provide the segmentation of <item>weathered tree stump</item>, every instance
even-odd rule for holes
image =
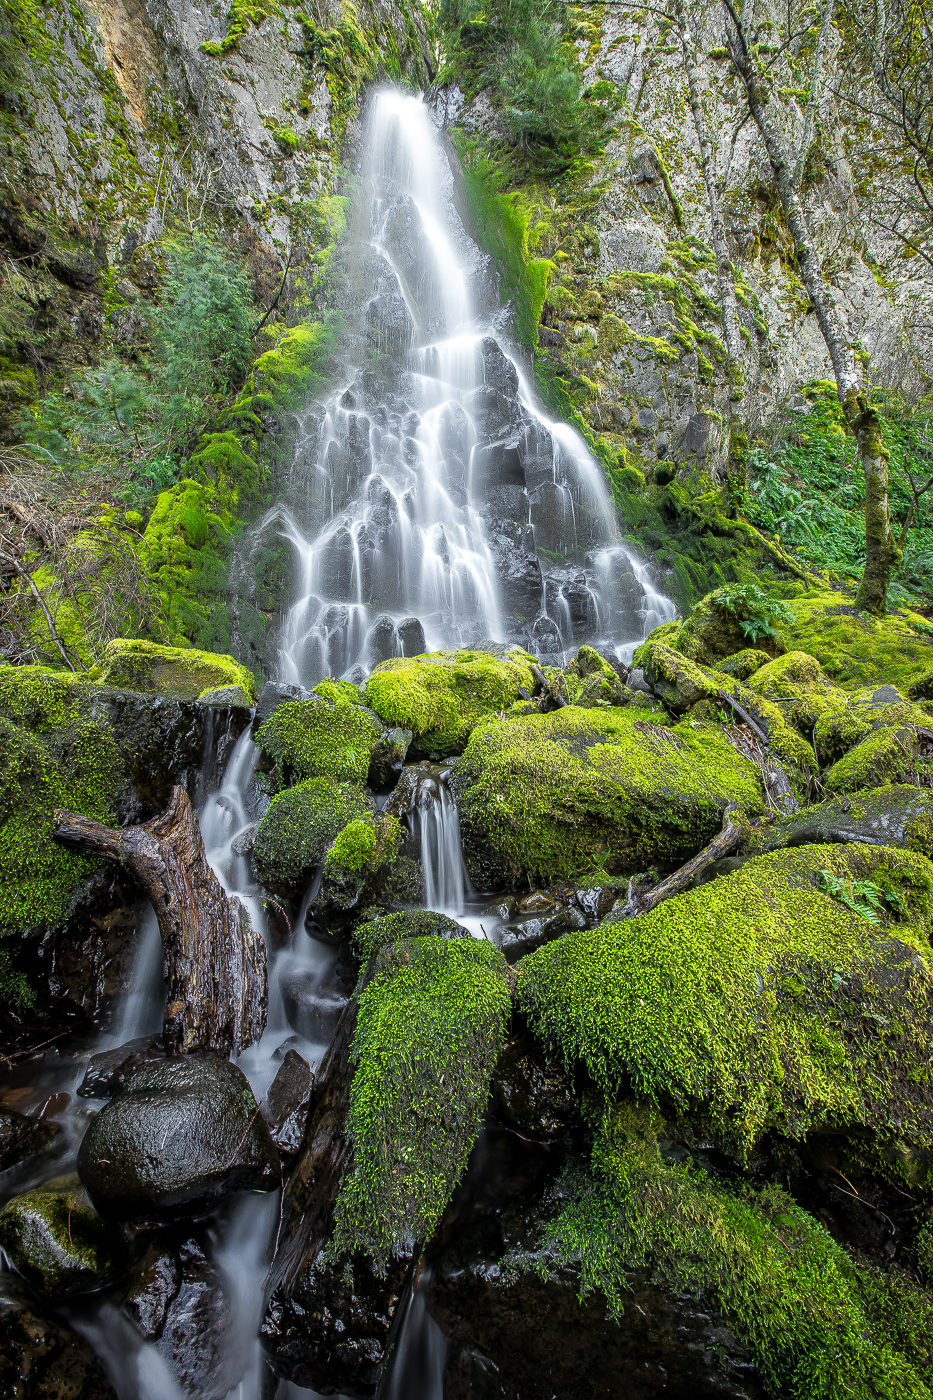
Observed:
[[[208,863],[198,821],[184,788],[175,786],[167,810],[147,823],[116,830],[76,812],[55,811],[56,837],[79,848],[118,860],[130,870],[152,901],[162,938],[165,975],[169,990],[163,1026],[165,1049],[170,1055],[209,1049],[225,1056],[236,1053],[262,1036],[267,1008],[265,945],[261,935],[252,929],[245,907],[236,899],[228,897]]]

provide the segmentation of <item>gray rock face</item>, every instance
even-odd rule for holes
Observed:
[[[30,1305],[0,1301],[0,1392],[12,1400],[118,1400],[91,1346],[83,1338],[60,1323],[51,1321]]]
[[[101,1216],[114,1220],[184,1215],[207,1209],[222,1198],[242,1189],[270,1190],[279,1184],[278,1154],[244,1075],[234,1065],[210,1055],[189,1055],[137,1070],[89,1126],[78,1153],[78,1172]]]

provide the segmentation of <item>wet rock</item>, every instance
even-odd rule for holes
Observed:
[[[231,843],[231,850],[234,855],[242,857],[250,854],[254,846],[258,823],[253,823],[247,827],[236,836]]]
[[[143,1337],[151,1340],[161,1337],[171,1304],[178,1292],[181,1283],[182,1267],[178,1252],[176,1238],[168,1230],[140,1234],[133,1243],[122,1293],[122,1305]]]
[[[50,1297],[59,1298],[96,1290],[115,1280],[123,1270],[127,1258],[122,1231],[100,1218],[76,1183],[73,1189],[38,1189],[13,1198],[0,1213],[0,1245],[13,1267],[34,1288]]]
[[[413,737],[412,730],[400,728],[392,728],[384,731],[380,736],[371,754],[368,778],[369,785],[378,791],[385,791],[391,788],[402,773],[407,753]]]
[[[40,1316],[32,1307],[17,1303],[0,1301],[0,1392],[10,1400],[118,1400],[91,1346],[80,1336],[61,1324]]]
[[[241,685],[221,687],[206,691],[198,697],[198,702],[203,705],[222,708],[227,707],[237,707],[252,708],[252,702]]]
[[[132,1074],[145,1065],[163,1061],[165,1057],[164,1045],[160,1034],[135,1039],[111,1050],[98,1053],[90,1058],[84,1077],[77,1091],[80,1097],[103,1098],[112,1096]]]
[[[319,1045],[329,1043],[337,1023],[346,1005],[346,997],[321,986],[319,974],[314,970],[298,969],[283,973],[280,979],[280,991],[288,1024],[309,1043]]]
[[[244,1075],[235,1066],[212,1055],[194,1054],[143,1067],[133,1074],[90,1125],[78,1152],[78,1171],[96,1208],[107,1219],[126,1220],[135,1218],[182,1215],[202,1210],[237,1190],[273,1190],[279,1181],[279,1156]]]
[[[629,671],[626,683],[627,688],[635,692],[643,693],[649,696],[653,697],[654,693],[651,687],[646,680],[644,669],[640,667],[634,667]]]
[[[497,341],[491,337],[485,337],[481,343],[480,352],[482,357],[484,383],[511,398],[517,397],[518,389],[518,375],[514,365],[503,353]]]
[[[307,1061],[293,1049],[289,1048],[267,1094],[265,1117],[274,1141],[280,1152],[287,1155],[295,1154],[300,1144],[308,1114],[315,1076]]]
[[[519,958],[566,932],[575,929],[584,929],[587,925],[587,919],[581,911],[574,907],[561,906],[548,913],[532,914],[517,918],[512,922],[497,930],[493,936],[499,949],[510,964],[514,964]]]
[[[595,924],[609,913],[616,901],[625,891],[625,884],[608,883],[600,886],[577,889],[574,895],[574,901],[589,924]]]
[[[388,614],[382,614],[376,618],[366,635],[365,644],[366,651],[372,666],[399,654],[398,638],[394,621]]]
[[[263,1322],[262,1335],[264,1345],[271,1354],[276,1374],[302,1387],[325,1394],[345,1393],[362,1399],[375,1396],[385,1358],[390,1330],[410,1266],[410,1259],[393,1260],[385,1278],[377,1278],[365,1257],[357,1256],[303,1272],[289,1300],[275,1296]]]
[[[500,919],[505,923],[514,917],[517,902],[515,896],[506,895],[494,900],[486,906],[483,912],[491,917]]]
[[[416,617],[410,617],[399,623],[396,630],[402,646],[403,656],[411,657],[423,654],[427,651],[424,629],[420,620]]]
[[[32,1118],[4,1108],[0,1108],[0,1172],[47,1148],[61,1131],[60,1125],[49,1121]]]
[[[579,1097],[571,1077],[558,1067],[547,1063],[534,1041],[522,1030],[512,1036],[499,1057],[491,1083],[492,1107],[496,1118],[506,1126],[514,1128],[526,1137],[552,1141],[581,1121]]]
[[[306,698],[308,693],[300,687],[281,682],[267,681],[263,687],[255,710],[254,723],[257,728],[266,722],[279,706],[292,701]]]

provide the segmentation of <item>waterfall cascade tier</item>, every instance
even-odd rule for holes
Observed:
[[[389,656],[511,640],[542,654],[559,654],[583,640],[629,645],[676,611],[646,564],[620,543],[601,471],[574,429],[544,417],[497,323],[488,259],[468,234],[457,210],[455,175],[424,102],[391,89],[376,94],[367,113],[362,174],[332,284],[346,315],[346,372],[326,403],[313,405],[299,418],[288,505],[276,507],[263,526],[286,534],[298,559],[299,583],[279,641],[279,678],[307,686],[327,674],[349,676]]]

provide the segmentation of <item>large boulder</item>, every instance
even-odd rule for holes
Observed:
[[[901,784],[891,784],[849,797],[834,797],[787,817],[778,817],[773,823],[750,830],[743,842],[742,849],[758,854],[787,847],[815,844],[844,844],[859,843],[878,846],[902,847],[920,852],[933,861],[933,794],[932,790]]]
[[[895,1123],[899,1142],[926,1154],[933,1145],[933,1093],[927,1069],[933,1045],[933,979],[926,956],[933,920],[933,865],[917,853],[887,847],[803,846],[749,860],[736,872],[668,900],[644,916],[558,939],[518,963],[517,1003],[544,1044],[559,1046],[568,1064],[582,1062],[598,1084],[610,1091],[634,1081],[644,1094],[701,1118],[722,1148],[743,1159],[768,1130],[796,1139],[820,1130],[886,1139]]]
[[[860,688],[848,694],[844,705],[820,716],[814,730],[813,741],[821,762],[828,765],[836,762],[864,739],[881,728],[903,728],[911,725],[928,726],[930,722],[928,716],[892,685],[874,688]]]
[[[602,868],[611,872],[644,870],[654,864],[677,864],[700,850],[721,827],[724,807],[733,802],[752,815],[763,810],[759,769],[731,746],[720,726],[698,723],[673,729],[639,718],[633,709],[590,710],[569,707],[547,714],[488,721],[476,728],[450,782],[458,800],[464,852],[471,878],[480,889],[524,882],[551,883]]]
[[[328,846],[349,823],[368,818],[373,808],[361,785],[350,782],[336,782],[324,777],[315,777],[300,783],[274,797],[257,828],[252,853],[253,869],[258,879],[269,889],[286,895],[297,894],[307,885],[315,869],[322,863]]]
[[[36,1290],[51,1297],[60,1298],[100,1289],[118,1278],[126,1262],[126,1249],[122,1231],[98,1216],[76,1182],[61,1189],[40,1188],[12,1198],[0,1213],[0,1245],[11,1264]]]
[[[78,1172],[96,1208],[105,1219],[120,1220],[190,1214],[203,1210],[238,1190],[273,1190],[280,1182],[278,1154],[244,1074],[232,1064],[214,1056],[193,1054],[145,1066],[132,1075],[91,1123],[78,1151]]]
[[[108,643],[102,663],[93,676],[100,684],[115,688],[194,700],[208,692],[227,687],[239,687],[250,704],[255,696],[254,674],[230,656],[200,651],[193,648],[168,647],[137,639],[117,639]],[[243,703],[238,699],[229,703]]]
[[[393,658],[378,665],[364,687],[366,700],[388,725],[409,729],[413,734],[412,756],[438,758],[462,752],[477,721],[505,709],[518,699],[521,689],[530,694],[535,682],[530,668],[534,659],[516,647],[502,652],[468,651],[438,652],[412,658]]]
[[[764,664],[749,677],[746,682],[750,690],[778,703],[784,719],[809,736],[820,718],[837,714],[846,709],[847,699],[845,692],[826,677],[817,659],[801,651],[792,651]]]
[[[909,727],[899,728],[893,726],[880,728],[861,740],[830,768],[823,779],[829,791],[851,792],[878,787],[884,784],[905,784],[915,780],[914,757],[915,734]]]

